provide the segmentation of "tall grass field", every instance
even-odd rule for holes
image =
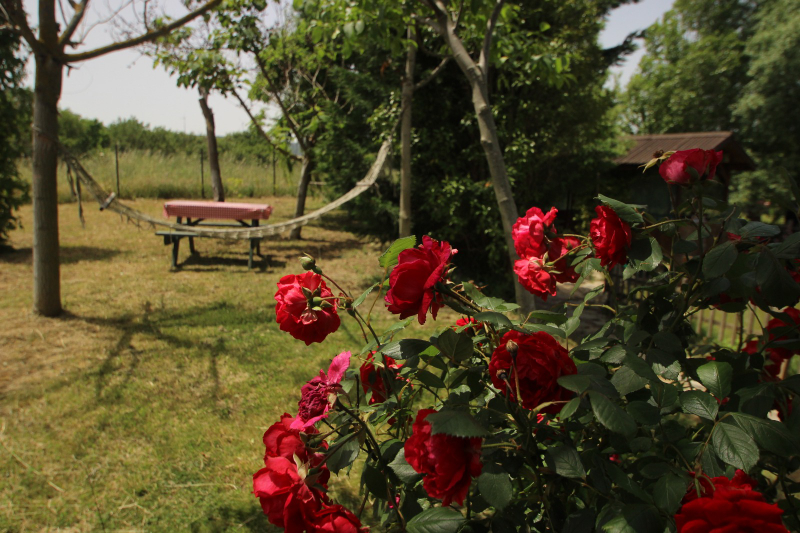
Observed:
[[[202,174],[200,154],[188,155],[184,153],[166,155],[144,151],[119,152],[119,193],[124,198],[211,198],[210,173],[207,158],[203,163]],[[221,175],[227,198],[245,198],[296,195],[297,181],[299,177],[300,166],[296,165],[290,170],[278,162],[273,174],[272,165],[264,165],[256,161],[244,161],[222,153],[220,157]],[[107,190],[116,192],[116,171],[115,154],[113,150],[97,151],[79,159],[88,172]],[[58,188],[59,202],[64,203],[73,200],[66,174],[66,165],[59,166]],[[21,159],[18,165],[21,176],[30,183],[32,173],[30,159]],[[315,194],[316,188],[312,186],[310,194]]]

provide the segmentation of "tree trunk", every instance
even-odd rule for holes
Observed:
[[[58,103],[61,91],[63,65],[47,54],[35,54],[36,69],[33,125],[32,180],[34,226],[33,231],[33,308],[36,313],[50,317],[57,316],[62,312],[60,286],[59,238],[57,184],[58,152],[56,142],[58,138]]]
[[[213,113],[208,104],[208,91],[203,88],[199,88],[200,97],[199,102],[205,119],[210,173],[214,201],[221,202],[225,201],[224,189],[222,183],[218,152],[214,118]]]
[[[314,166],[309,155],[304,152],[302,159],[301,174],[298,189],[295,214],[293,218],[297,218],[303,216],[305,211],[305,206],[308,189],[311,179],[311,174]],[[298,226],[290,232],[290,239],[301,239],[301,234],[302,226]]]
[[[512,228],[519,215],[513,196],[491,106],[489,102],[487,77],[473,60],[456,34],[453,22],[447,17],[441,17],[440,22],[445,39],[455,59],[468,81],[472,90],[472,100],[479,126],[482,146],[487,160],[498,207],[500,213],[509,260],[512,268],[519,257],[516,252],[512,234]],[[535,304],[531,294],[522,287],[514,275],[515,296],[517,304],[525,311],[534,310]]]
[[[412,234],[411,189],[412,184],[411,167],[412,154],[411,149],[412,117],[412,110],[414,87],[414,74],[417,48],[413,40],[415,33],[413,26],[409,26],[407,36],[408,40],[405,73],[402,84],[401,103],[402,112],[401,125],[401,164],[399,222],[399,237],[405,237]]]

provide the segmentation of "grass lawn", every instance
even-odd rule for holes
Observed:
[[[0,254],[0,478],[0,531],[273,531],[252,494],[251,475],[263,465],[261,435],[284,412],[295,413],[300,387],[342,350],[360,351],[362,343],[358,326],[344,313],[341,328],[324,342],[309,347],[277,329],[273,295],[280,276],[301,271],[297,258],[303,251],[315,256],[328,274],[356,294],[382,277],[377,258],[385,246],[342,231],[344,216],[335,214],[305,229],[302,242],[275,237],[264,241],[261,248],[270,258],[251,271],[247,270],[247,243],[198,239],[199,257],[170,272],[170,250],[151,228],[139,228],[86,202],[86,228],[81,228],[75,204],[60,205],[63,318],[49,319],[32,315],[31,207],[21,210],[24,228],[11,233],[12,253]],[[356,509],[356,483],[334,478],[334,497]],[[286,220],[293,211],[293,197],[259,199],[275,206],[275,221]],[[140,210],[159,215],[161,201],[139,200],[130,203]],[[374,316],[379,331],[392,320],[379,301]],[[438,322],[426,325],[428,330],[450,324],[456,316],[443,311]],[[183,245],[181,260],[189,253]]]

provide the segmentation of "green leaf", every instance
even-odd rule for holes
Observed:
[[[781,307],[794,305],[800,297],[800,287],[792,278],[781,262],[769,249],[762,251],[758,256],[758,260],[756,268],[756,280],[761,290],[762,294],[772,306]]]
[[[629,477],[627,473],[613,463],[606,465],[606,469],[612,481],[619,487],[643,501],[650,503],[652,499],[651,495],[646,492],[636,483]]]
[[[455,533],[462,525],[466,520],[459,512],[447,507],[432,507],[415,516],[407,522],[407,533]]]
[[[480,307],[499,312],[506,312],[520,308],[517,304],[506,302],[499,298],[487,297],[476,288],[473,284],[466,282],[462,284],[466,295],[473,300]]]
[[[591,406],[596,417],[601,424],[610,430],[628,437],[632,437],[636,433],[637,427],[635,422],[632,417],[618,406],[612,402],[605,396],[592,390],[589,394]]]
[[[336,450],[337,443],[333,443],[330,448],[335,450],[327,459],[326,464],[332,473],[336,473],[353,463],[358,456],[360,451],[358,439],[351,436],[345,436],[350,439]]]
[[[456,362],[460,362],[465,360],[472,356],[474,350],[472,340],[466,332],[457,333],[452,329],[448,328],[441,333],[436,341],[436,345],[442,353],[451,358]]]
[[[586,473],[578,453],[575,449],[567,445],[555,446],[548,449],[545,454],[548,466],[558,474],[566,478],[581,479],[585,479]]]
[[[731,388],[731,381],[733,372],[730,364],[723,362],[712,361],[701,366],[697,370],[698,377],[703,385],[715,396],[719,399],[723,399],[729,395]]]
[[[688,391],[680,394],[679,401],[684,412],[688,414],[693,414],[711,421],[715,420],[718,412],[719,406],[715,398],[707,393],[700,391]]]
[[[558,417],[563,420],[568,418],[573,415],[576,411],[580,404],[580,397],[576,397],[566,403],[558,414]]]
[[[784,457],[789,457],[797,454],[797,451],[800,447],[797,436],[792,433],[782,424],[776,421],[760,418],[742,413],[731,413],[730,417],[735,425],[742,429],[745,433],[753,437],[760,447],[778,455]]]
[[[421,474],[415,471],[405,458],[405,449],[400,449],[394,459],[389,465],[390,467],[401,481],[406,484],[412,484],[421,478]]]
[[[595,531],[595,523],[596,515],[591,509],[585,508],[569,515],[566,519],[562,533],[591,533]]]
[[[717,456],[723,461],[737,468],[747,471],[756,464],[759,458],[759,451],[755,443],[751,437],[741,429],[730,424],[721,423],[716,426],[712,435],[712,446]]]
[[[530,313],[530,317],[540,320],[546,323],[553,323],[559,325],[563,324],[567,319],[566,315],[562,313],[558,313],[550,311],[542,310],[537,310]]]
[[[373,463],[365,463],[361,480],[363,485],[374,495],[380,499],[386,499],[387,482],[386,477]]]
[[[780,229],[778,226],[767,224],[757,221],[749,221],[745,226],[740,229],[738,234],[744,239],[763,237],[772,237],[780,234]]]
[[[710,279],[719,277],[725,274],[730,268],[737,257],[738,253],[734,242],[728,241],[711,249],[704,257],[702,267],[702,271],[705,278]]]
[[[681,501],[686,493],[688,484],[687,479],[672,473],[668,473],[659,479],[656,483],[653,492],[655,504],[669,515],[673,515],[681,505]]]
[[[615,386],[621,396],[625,396],[630,393],[644,388],[650,381],[640,376],[628,367],[620,367],[614,374],[611,379],[611,383]]]
[[[657,425],[661,419],[658,407],[642,401],[633,401],[628,404],[627,411],[640,425]]]
[[[429,415],[426,419],[432,426],[432,434],[443,434],[468,438],[485,436],[488,432],[469,412],[458,410],[446,409]]]
[[[435,389],[447,388],[442,379],[430,372],[426,370],[419,370],[414,377],[423,384]]]
[[[510,502],[513,496],[513,488],[508,473],[495,463],[484,464],[482,472],[477,481],[478,489],[485,500],[492,506],[499,510],[504,509]]]
[[[389,268],[398,264],[398,257],[401,252],[407,249],[413,248],[416,244],[416,236],[408,236],[397,240],[379,257],[379,265],[383,268]],[[350,31],[352,34],[352,22],[345,25],[345,30],[347,33],[348,24],[350,25]]]
[[[406,359],[420,354],[433,345],[430,342],[419,339],[403,339],[399,341],[394,341],[383,346],[381,352],[387,356],[397,359]]]
[[[628,351],[624,358],[624,365],[640,376],[650,381],[658,381],[658,378],[650,365],[636,354]]]
[[[643,217],[635,209],[633,205],[623,203],[600,194],[597,197],[601,202],[614,210],[619,217],[621,219],[631,224],[639,224],[643,223]]]
[[[491,311],[477,313],[474,317],[476,321],[489,323],[498,328],[508,328],[512,327],[511,321],[503,314]]]
[[[364,302],[367,297],[374,289],[380,285],[380,283],[375,283],[359,296],[353,303],[353,308],[360,306]]]
[[[581,394],[587,390],[591,384],[589,376],[576,375],[563,376],[557,379],[558,384],[566,389],[576,393]]]
[[[607,533],[660,533],[664,531],[664,527],[660,519],[656,508],[649,505],[627,505],[623,508],[622,512],[607,522],[602,527],[602,532]]]

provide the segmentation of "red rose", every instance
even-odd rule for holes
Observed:
[[[469,489],[472,478],[478,477],[482,471],[480,438],[465,438],[442,434],[431,434],[432,426],[425,418],[436,411],[432,409],[423,409],[418,412],[412,427],[413,433],[407,440],[404,447],[406,460],[417,472],[425,474],[423,485],[429,496],[442,500],[442,505],[447,506],[453,501],[461,505]]]
[[[300,435],[300,431],[291,427],[296,419],[290,415],[287,413],[281,416],[280,421],[270,426],[264,434],[263,438],[263,442],[265,446],[265,462],[268,457],[282,457],[294,461],[293,457],[296,456],[304,463],[309,462],[309,454],[304,442]],[[312,426],[306,432],[312,434],[318,431]]]
[[[512,235],[517,253],[520,258],[541,257],[544,255],[548,248],[546,237],[545,233],[555,220],[558,211],[553,206],[546,215],[537,207],[532,207],[527,212],[525,216],[518,218],[512,229]]]
[[[299,275],[287,275],[281,278],[278,284],[278,290],[275,295],[276,305],[276,320],[280,325],[280,329],[287,332],[297,339],[303,341],[308,345],[314,342],[322,342],[327,335],[337,330],[340,324],[335,301],[325,300],[333,296],[321,276],[312,272],[306,272]]]
[[[269,522],[278,527],[285,528],[286,533],[300,533],[306,530],[306,520],[311,517],[320,507],[321,503],[324,499],[324,494],[313,485],[318,481],[306,476],[307,472],[300,472],[294,462],[282,457],[268,457],[265,462],[266,466],[253,475],[253,493],[259,498],[263,511],[267,515]]]
[[[532,257],[528,259],[522,259],[515,261],[514,270],[518,277],[519,283],[528,291],[546,301],[548,296],[556,296],[556,278],[550,273],[549,269],[544,263],[543,259]]]
[[[677,151],[659,166],[659,170],[660,176],[669,184],[688,185],[695,179],[688,169],[693,169],[700,178],[707,174],[707,179],[711,180],[714,176],[718,165],[722,160],[723,155],[721,151],[716,152],[712,150],[692,149],[691,150]]]
[[[340,505],[335,505],[331,506],[325,506],[314,514],[308,522],[308,529],[309,533],[361,533],[367,531],[362,525],[357,517],[347,509]]]
[[[713,497],[715,491],[721,488],[751,490],[757,486],[757,482],[751,478],[741,469],[737,469],[732,480],[723,476],[715,477],[710,479],[705,476],[700,476],[698,481],[700,493],[699,494],[695,482],[690,485],[682,501],[684,504],[702,497]],[[695,472],[690,472],[690,475],[694,478]]]
[[[627,259],[627,253],[632,241],[632,234],[630,226],[619,218],[612,208],[605,206],[596,206],[595,210],[598,216],[590,222],[590,236],[596,251],[596,256],[601,259],[601,265],[611,268],[617,264],[624,264]]]
[[[533,409],[543,403],[570,399],[573,394],[559,385],[556,380],[561,376],[576,374],[577,368],[565,349],[549,333],[537,332],[529,335],[512,330],[504,335],[498,348],[493,352],[489,366],[490,377],[494,386],[515,401],[517,396],[517,387],[522,398],[522,406],[528,409]],[[509,341],[513,341],[517,348],[517,354],[513,365],[508,348]],[[549,413],[558,413],[561,409],[561,403],[547,407],[543,411]]]
[[[791,307],[787,307],[782,310],[783,313],[788,315],[793,323],[787,323],[780,319],[774,318],[767,323],[766,328],[769,333],[769,341],[779,341],[788,339],[787,335],[792,335],[796,336],[800,328],[796,329],[791,333],[779,332],[774,331],[779,328],[796,328],[800,322],[800,311]],[[776,357],[783,359],[789,359],[794,355],[800,353],[800,350],[777,347],[770,349],[775,353]]]
[[[556,237],[552,242],[548,254],[549,261],[554,262],[554,271],[553,276],[558,283],[574,283],[579,277],[574,268],[570,265],[572,258],[565,255],[570,251],[580,246],[580,240],[574,237]]]
[[[368,404],[381,403],[386,400],[386,388],[380,370],[374,366],[372,362],[374,358],[373,351],[367,356],[367,360],[360,368],[360,376],[362,387],[365,393],[372,391],[372,395]],[[390,372],[395,373],[403,365],[398,365],[394,359],[388,356],[384,356]]]
[[[732,481],[724,482],[715,482],[715,488],[710,496],[699,497],[684,503],[675,518],[678,533],[788,533],[780,518],[783,512],[777,505],[767,503],[761,493],[752,490],[750,484],[745,481],[738,484]]]
[[[298,414],[296,418],[291,424],[291,428],[309,432],[315,423],[326,417],[328,411],[335,400],[337,394],[340,390],[340,383],[349,365],[351,352],[347,351],[336,356],[331,363],[327,374],[320,369],[320,375],[307,382],[301,389],[301,398],[298,404]]]
[[[423,235],[423,243],[418,247],[400,252],[397,265],[392,271],[389,278],[390,286],[385,298],[389,311],[394,314],[400,314],[400,318],[406,318],[417,314],[419,323],[424,325],[426,318],[426,314],[429,308],[435,320],[439,309],[443,306],[441,296],[437,294],[434,289],[435,284],[444,280],[445,270],[451,256],[456,253],[446,241],[440,242]]]

